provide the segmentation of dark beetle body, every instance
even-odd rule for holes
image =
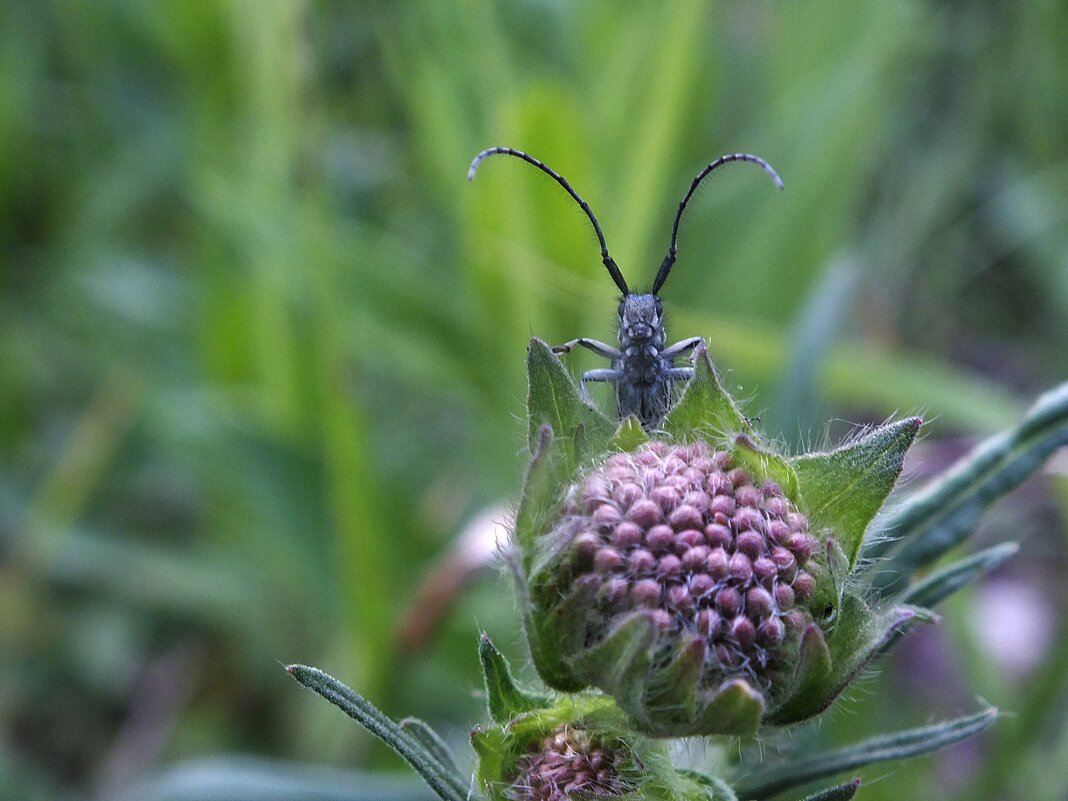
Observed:
[[[609,254],[603,233],[589,206],[561,175],[530,155],[512,148],[496,147],[480,152],[469,167],[468,178],[472,180],[481,161],[492,155],[509,155],[527,162],[549,175],[578,203],[592,224],[599,241],[602,261],[622,295],[619,305],[619,348],[588,338],[579,338],[553,348],[554,352],[565,353],[579,345],[611,360],[612,368],[590,370],[583,374],[583,381],[609,382],[614,385],[619,417],[636,416],[646,428],[656,427],[663,419],[671,403],[674,383],[692,378],[694,370],[692,366],[674,367],[675,359],[692,350],[703,341],[698,336],[685,339],[667,347],[662,305],[657,293],[664,283],[676,259],[678,228],[687,203],[706,176],[725,163],[743,161],[756,164],[769,174],[781,190],[783,184],[775,172],[764,160],[749,154],[728,154],[708,164],[694,179],[680,203],[673,225],[668,252],[648,293],[632,293],[618,267]]]

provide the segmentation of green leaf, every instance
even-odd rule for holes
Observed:
[[[409,717],[401,720],[398,725],[416,741],[435,759],[440,763],[442,767],[457,775],[462,775],[454,756],[442,738],[423,720],[413,717]]]
[[[739,801],[733,790],[726,782],[717,777],[707,775],[692,769],[679,768],[674,771],[683,779],[699,786],[707,793],[706,801]],[[687,798],[691,797],[689,793],[684,793]]]
[[[928,726],[872,738],[852,746],[818,755],[809,755],[777,764],[762,766],[758,774],[742,780],[735,785],[738,796],[757,801],[772,797],[790,788],[867,765],[914,756],[936,750],[974,735],[991,725],[998,715],[994,708],[988,708],[980,713]]]
[[[580,622],[595,598],[599,585],[599,579],[594,577],[590,580],[576,582],[558,602],[547,611],[529,614],[527,620],[527,634],[535,666],[543,681],[552,688],[568,692],[575,692],[586,687],[586,683],[577,677],[568,657],[580,648],[584,630]],[[543,587],[532,587],[532,593],[540,595],[558,593],[562,589],[554,583]],[[527,604],[529,610],[536,610],[540,603]]]
[[[479,654],[489,712],[494,721],[502,724],[521,714],[546,705],[549,699],[545,696],[531,694],[519,688],[515,683],[507,661],[494,645],[486,634],[481,633],[479,645]]]
[[[854,778],[853,780],[844,784],[822,790],[805,797],[802,801],[850,801],[855,795],[861,783],[860,778]]]
[[[706,346],[702,342],[694,351],[695,375],[688,383],[680,399],[669,412],[662,425],[664,430],[676,438],[689,441],[699,437],[714,445],[722,446],[735,434],[740,432],[751,433],[750,425],[722,384],[717,372],[708,355]]]
[[[762,479],[776,481],[790,501],[797,504],[799,500],[799,480],[794,470],[785,459],[760,445],[748,434],[740,433],[733,437],[732,457],[752,474]]]
[[[756,732],[765,708],[764,697],[743,679],[735,679],[721,685],[707,702],[689,734],[721,734],[748,737]]]
[[[641,713],[643,697],[658,630],[647,614],[637,611],[617,624],[600,642],[577,655],[573,660],[576,671],[589,679],[596,679],[596,685],[614,697],[621,708],[638,718]]]
[[[662,667],[658,667],[650,676],[643,703],[646,708],[657,710],[670,710],[671,717],[683,721],[692,721],[695,713],[697,697],[697,685],[703,670],[707,653],[707,645],[704,639],[696,636],[679,633],[673,659]]]
[[[629,452],[635,450],[651,439],[636,416],[628,416],[623,420],[609,444],[609,449],[613,451]]]
[[[871,557],[875,574],[871,583],[883,598],[901,591],[915,571],[929,564],[970,535],[987,506],[1015,488],[1041,466],[1052,452],[1068,443],[1068,382],[1042,395],[1016,428],[986,440],[947,472],[879,521],[880,539],[864,552],[865,557]],[[889,559],[875,560],[889,552]]]
[[[855,441],[831,452],[802,455],[791,460],[811,521],[821,527],[831,527],[839,544],[849,557],[850,566],[855,565],[867,527],[882,506],[900,474],[905,453],[912,443],[922,422],[920,418],[910,418],[874,429]]]
[[[557,440],[568,441],[574,438],[576,430],[582,427],[584,434],[584,446],[592,452],[602,452],[615,432],[615,426],[608,418],[585,402],[571,374],[547,344],[534,337],[529,344],[527,364],[529,381],[528,404],[528,446],[533,453],[540,438],[539,430],[545,424],[549,424]],[[585,459],[587,452],[571,454],[570,466],[573,471]]]
[[[826,709],[858,673],[902,627],[914,621],[928,619],[923,611],[899,606],[877,616],[859,597],[845,593],[829,631],[823,633],[827,652],[825,658],[813,630],[818,628],[811,624],[803,636],[799,678],[788,699],[766,719],[773,724],[782,725],[807,719]]]
[[[532,556],[534,552],[533,543],[544,528],[545,523],[555,509],[558,499],[566,484],[567,477],[560,475],[559,460],[553,458],[554,433],[550,425],[544,424],[539,428],[537,441],[532,449],[532,454],[523,485],[522,496],[515,523],[515,537],[522,554],[525,566],[529,569]]]
[[[447,765],[442,764],[421,742],[353,690],[329,675],[315,668],[302,665],[290,665],[286,669],[296,680],[335,705],[396,751],[426,782],[443,801],[468,801],[468,789],[466,780]]]
[[[995,569],[1014,555],[1020,549],[1017,543],[1009,542],[997,545],[956,562],[911,585],[900,598],[902,602],[918,606],[932,607],[957,590],[979,577]]]

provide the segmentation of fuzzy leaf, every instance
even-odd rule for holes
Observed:
[[[680,399],[669,412],[662,425],[664,430],[676,438],[691,441],[696,434],[712,444],[721,444],[735,433],[750,432],[750,425],[722,384],[715,368],[708,355],[706,346],[702,343],[695,348],[693,360],[696,374],[688,383]]]
[[[521,714],[546,705],[548,701],[547,697],[529,693],[519,688],[514,682],[508,662],[496,648],[486,634],[481,633],[479,645],[479,654],[489,712],[492,719],[498,723],[505,723]]]
[[[527,361],[529,382],[528,403],[528,446],[533,453],[538,443],[540,426],[547,424],[551,427],[556,438],[561,441],[572,441],[575,445],[568,461],[572,470],[578,467],[590,452],[602,452],[615,432],[615,425],[600,412],[584,401],[571,374],[546,343],[534,337],[530,342]],[[577,441],[576,432],[581,427],[583,434],[581,442]]]
[[[802,801],[850,801],[855,795],[861,783],[860,778],[854,778],[853,780],[844,784],[822,790],[805,797]]]
[[[573,661],[576,671],[584,676],[598,677],[597,685],[614,697],[621,708],[630,713],[640,708],[657,632],[654,624],[645,613],[635,613],[622,621],[597,644],[580,653]]]
[[[832,529],[840,545],[849,557],[851,568],[856,562],[865,531],[893,487],[901,471],[905,453],[912,443],[922,422],[920,418],[910,418],[872,430],[854,442],[830,452],[802,455],[791,460],[809,513],[814,522]]]
[[[533,543],[542,530],[544,521],[555,510],[562,487],[566,485],[566,477],[560,475],[559,460],[553,460],[552,453],[554,435],[551,426],[544,424],[539,428],[537,441],[532,449],[532,455],[523,484],[522,496],[515,523],[515,540],[520,549],[527,569],[533,550]]]
[[[543,681],[551,687],[567,692],[575,692],[587,686],[576,674],[567,658],[581,648],[582,627],[564,623],[582,620],[582,616],[596,597],[599,580],[576,582],[570,590],[550,611],[528,616],[527,633],[536,668]],[[541,588],[533,592],[553,592],[552,588]]]
[[[970,535],[982,514],[990,504],[1016,487],[1041,466],[1053,451],[1068,444],[1068,382],[1042,395],[1016,428],[986,440],[947,472],[877,522],[881,536],[863,555],[871,557],[878,573],[873,577],[873,586],[884,598],[901,591],[916,570],[929,564]],[[889,552],[889,559],[873,560]]]
[[[784,458],[759,445],[750,435],[744,433],[733,436],[733,457],[751,473],[765,480],[769,479],[777,483],[791,502],[797,504],[799,499],[799,482],[797,474]]]
[[[739,796],[756,801],[772,797],[790,788],[867,765],[914,756],[936,750],[974,735],[991,725],[998,715],[995,709],[989,708],[979,713],[933,725],[872,738],[852,746],[818,755],[807,755],[802,758],[761,767],[758,773],[737,783],[736,790]]]
[[[826,657],[822,652],[811,625],[802,638],[801,662],[797,684],[793,687],[789,698],[766,719],[773,724],[782,725],[807,719],[826,709],[856,675],[883,647],[888,640],[911,621],[928,619],[921,610],[899,606],[877,616],[859,597],[845,593],[836,613],[836,617],[829,631],[824,633]]]
[[[691,635],[687,637],[679,635],[680,643],[675,647],[677,651],[673,659],[662,668],[658,668],[649,678],[649,687],[643,700],[644,706],[657,711],[670,710],[672,716],[677,715],[677,720],[688,721],[693,719],[697,697],[697,684],[703,670],[707,651],[707,645],[704,639]]]
[[[1019,549],[1018,543],[1008,542],[990,548],[958,561],[932,574],[921,581],[910,586],[901,597],[901,602],[924,607],[932,607],[954,592],[979,577],[995,569],[1014,555]]]
[[[426,782],[443,801],[467,801],[468,789],[466,780],[447,765],[442,764],[421,742],[353,690],[329,675],[315,668],[302,665],[290,665],[286,669],[296,680],[335,705],[396,751]]]
[[[695,734],[721,734],[748,737],[755,733],[760,723],[765,707],[763,696],[742,679],[734,679],[718,688],[701,712],[690,733]]]
[[[613,451],[629,452],[635,450],[651,439],[636,416],[628,416],[621,423],[609,444],[609,449]]]
[[[457,775],[461,775],[461,771],[452,753],[442,738],[423,720],[412,717],[401,719],[398,725],[415,740],[419,742],[429,754],[439,762],[444,768]]]

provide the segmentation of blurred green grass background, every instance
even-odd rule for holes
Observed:
[[[1068,10],[1062,2],[652,3],[463,0],[459,3],[7,0],[0,8],[0,787],[9,798],[103,798],[184,759],[233,752],[353,766],[381,761],[355,727],[293,687],[279,661],[319,663],[393,715],[418,714],[462,738],[480,716],[474,634],[483,626],[519,661],[524,653],[508,581],[488,570],[466,590],[422,649],[403,648],[396,635],[416,587],[478,510],[514,498],[523,467],[524,347],[532,333],[555,343],[582,335],[612,340],[615,299],[586,220],[555,184],[519,162],[492,160],[469,186],[464,173],[477,150],[496,144],[526,149],[564,174],[593,208],[631,286],[648,286],[664,253],[675,207],[697,169],[719,154],[745,149],[769,159],[787,183],[782,194],[751,168],[718,172],[689,207],[666,300],[670,336],[704,335],[729,382],[787,444],[824,443],[858,424],[919,411],[932,421],[913,474],[932,473],[976,437],[1009,425],[1037,392],[1068,375]],[[975,592],[945,610],[947,619],[800,741],[835,742],[972,710],[978,694],[1014,714],[981,742],[878,773],[862,798],[1062,799],[1068,783],[1068,725],[1052,711],[1067,700],[1068,630],[1061,621],[1068,486],[1061,468],[997,508],[981,537],[1024,539],[1012,586],[1034,588],[1050,634],[1035,665],[1019,675],[989,659],[974,629]],[[597,362],[576,354],[576,371]]]

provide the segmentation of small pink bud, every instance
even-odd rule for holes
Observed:
[[[688,589],[683,585],[673,585],[667,589],[667,601],[677,610],[684,613],[689,612],[694,607],[693,599]]]
[[[688,571],[696,571],[704,568],[708,556],[710,552],[706,546],[699,546],[688,549],[681,558],[682,567]]]
[[[705,542],[705,537],[703,533],[696,529],[686,529],[675,536],[675,544],[676,552],[681,550],[684,551],[697,546],[703,546]]]
[[[803,571],[799,571],[795,577],[792,585],[795,593],[798,598],[803,601],[808,599],[812,594],[814,587],[814,581],[811,575]]]
[[[776,519],[768,522],[767,529],[768,536],[774,541],[780,544],[785,544],[791,535],[790,526],[781,520]]]
[[[709,513],[713,515],[720,514],[728,518],[735,513],[736,505],[734,498],[728,495],[716,495],[709,504]]]
[[[746,611],[749,616],[764,618],[771,614],[773,607],[772,595],[766,590],[760,587],[755,587],[748,590],[746,594]]]
[[[775,586],[773,593],[776,605],[782,611],[787,611],[793,607],[795,600],[795,594],[793,588],[789,585],[784,583],[780,583]]]
[[[661,509],[656,503],[649,499],[644,498],[635,502],[629,509],[627,513],[627,517],[636,524],[644,528],[648,528],[659,522],[661,518]]]
[[[647,531],[645,538],[647,547],[655,553],[662,553],[672,548],[675,541],[675,535],[673,529],[669,526],[661,524],[654,526]]]
[[[664,513],[669,513],[677,507],[680,501],[680,497],[676,489],[672,487],[664,485],[660,485],[653,488],[650,492],[650,498],[654,502],[662,509]]]
[[[691,594],[698,598],[702,598],[710,594],[715,587],[715,581],[712,577],[705,573],[696,573],[689,579],[689,587]]]
[[[754,530],[745,530],[738,534],[736,546],[737,550],[747,555],[752,559],[756,559],[763,552],[765,545],[765,538]]]
[[[732,485],[736,488],[743,485],[751,483],[751,478],[748,472],[741,468],[737,468],[728,472],[728,477],[732,483]]]
[[[759,508],[763,501],[763,493],[755,487],[751,485],[745,485],[738,487],[735,491],[735,498],[738,505],[748,507]]]
[[[619,510],[611,503],[603,503],[593,512],[593,522],[599,526],[613,526],[622,519]]]
[[[613,548],[609,547],[602,547],[596,554],[594,558],[594,565],[596,570],[601,573],[608,573],[619,569],[624,565],[624,560],[620,552]]]
[[[755,641],[756,630],[754,624],[747,617],[741,616],[737,616],[731,623],[731,634],[743,650],[747,650],[752,647]]]
[[[630,590],[631,598],[635,605],[643,607],[653,607],[659,604],[661,593],[660,583],[654,579],[643,579],[634,583]]]
[[[733,485],[726,474],[722,472],[716,472],[709,475],[705,484],[708,493],[712,495],[725,495],[733,492]]]
[[[790,504],[782,497],[772,497],[765,500],[764,509],[766,514],[770,517],[778,519],[784,518],[790,511]]]
[[[707,512],[710,507],[711,499],[705,492],[696,491],[686,492],[682,499],[682,503],[696,509],[703,514]],[[699,485],[699,481],[695,482]]]
[[[587,564],[591,561],[603,544],[600,536],[595,533],[587,531],[581,533],[574,538],[572,545],[577,561]]]
[[[726,552],[723,548],[718,547],[711,550],[706,560],[706,566],[708,571],[713,578],[720,579],[724,578],[728,575],[729,569],[729,558]]]
[[[795,556],[799,563],[803,563],[811,556],[818,551],[819,547],[818,540],[810,535],[796,533],[791,535],[787,543],[787,547]]]
[[[736,531],[751,530],[763,531],[766,524],[764,517],[760,511],[751,507],[740,507],[736,512],[731,521],[733,527]]]
[[[781,642],[785,638],[786,628],[783,622],[779,618],[772,617],[762,621],[758,629],[758,638],[763,642],[769,644],[773,644]]]
[[[730,529],[726,526],[713,523],[704,528],[705,537],[708,544],[713,547],[729,547],[732,539]]]
[[[653,609],[648,613],[652,622],[661,633],[667,633],[677,629],[677,623],[670,613],[662,609]]]
[[[742,598],[738,590],[728,587],[721,590],[716,596],[716,604],[720,612],[727,617],[734,617],[740,611],[742,603]]]
[[[744,553],[736,552],[730,557],[729,572],[732,577],[741,581],[748,580],[752,574],[752,566],[751,561]]]
[[[642,530],[638,525],[628,521],[623,521],[616,525],[610,537],[610,543],[617,548],[626,548],[634,546],[641,542]]]
[[[753,561],[753,573],[762,584],[769,585],[777,575],[778,568],[775,562],[770,558],[766,556],[760,556]]]
[[[673,528],[677,531],[701,527],[703,523],[702,515],[700,511],[694,507],[686,505],[679,505],[670,516],[670,522]]]
[[[660,558],[656,567],[656,574],[661,580],[676,579],[681,573],[681,560],[672,554],[668,554]]]
[[[710,639],[716,636],[719,631],[722,624],[722,619],[718,613],[714,610],[709,608],[704,608],[698,612],[695,622],[697,633]]]
[[[656,558],[650,551],[639,548],[631,552],[627,558],[627,565],[629,573],[634,576],[639,576],[651,574],[654,569],[657,562]]]

